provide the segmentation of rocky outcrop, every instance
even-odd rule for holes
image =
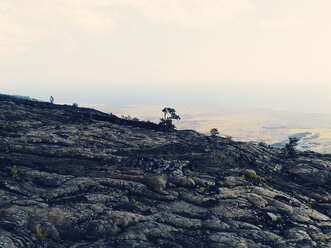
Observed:
[[[191,131],[162,132],[152,126],[129,125],[125,122],[115,122],[105,114],[95,114],[94,110],[0,97],[0,247],[8,248],[39,247],[57,248],[110,247],[232,247],[331,247],[331,197],[330,193],[331,171],[331,156],[303,151],[293,158],[286,157],[281,149],[231,141],[218,137],[213,138]]]

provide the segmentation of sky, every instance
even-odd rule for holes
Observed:
[[[45,100],[52,94],[57,102],[97,103],[110,104],[155,104],[168,105],[252,107],[315,113],[331,113],[331,69],[331,0],[92,0],[0,0],[0,93],[27,95]]]

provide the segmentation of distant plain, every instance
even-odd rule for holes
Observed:
[[[210,129],[216,127],[219,131],[221,136],[232,136],[233,140],[252,142],[264,142],[270,145],[279,147],[283,147],[287,141],[289,136],[295,136],[300,138],[299,149],[304,150],[310,150],[323,153],[331,153],[331,114],[318,114],[291,112],[264,109],[242,108],[202,108],[193,107],[175,106],[176,111],[182,117],[179,122],[175,121],[175,125],[180,129],[192,129],[204,133],[208,133]],[[108,113],[112,113],[119,116],[125,116],[136,117],[142,120],[149,120],[157,123],[162,114],[161,110],[165,106],[153,105],[115,105],[89,104],[80,106],[91,107]]]

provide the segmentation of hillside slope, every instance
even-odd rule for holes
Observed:
[[[287,143],[289,136],[294,136],[300,138],[298,149],[303,150],[310,150],[321,153],[331,153],[331,114],[318,114],[289,112],[264,109],[244,108],[230,108],[218,106],[208,107],[191,107],[176,105],[176,110],[183,119],[176,123],[179,129],[191,129],[203,133],[208,133],[213,128],[218,128],[222,135],[228,135],[234,137],[235,140],[258,143],[262,141],[274,146],[281,148]],[[96,104],[84,104],[84,106],[94,108],[106,112],[111,112],[118,115],[134,116],[144,120],[158,121],[160,116],[160,110],[164,107],[159,105],[118,105]]]
[[[294,158],[287,158],[281,149],[236,142],[218,137],[212,138],[193,131],[162,132],[153,123],[135,123],[93,110],[35,102],[0,96],[0,247],[6,248],[41,247],[55,248],[158,247],[235,247],[330,247],[331,243],[331,172],[331,155],[323,155],[311,152],[302,152]]]

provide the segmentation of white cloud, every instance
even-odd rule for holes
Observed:
[[[18,53],[23,53],[28,50],[27,46],[35,41],[35,34],[34,30],[25,29],[24,27],[18,24],[11,22],[6,18],[0,14],[0,55],[10,55]]]
[[[304,20],[300,18],[294,17],[287,17],[285,18],[279,19],[275,19],[265,20],[260,23],[260,26],[265,29],[271,30],[275,30],[290,29],[294,28],[304,23]]]
[[[95,11],[85,7],[80,7],[82,8],[76,8],[74,11],[74,18],[75,22],[82,26],[82,27],[87,28],[95,32],[102,32],[106,31],[115,26],[115,22],[112,17],[104,13]]]
[[[67,51],[71,52],[75,50],[75,42],[73,36],[65,32],[62,32],[58,30],[52,30],[54,31],[50,31],[51,37],[55,40]]]
[[[242,12],[254,9],[254,6],[246,0],[189,0],[191,1],[183,0],[114,0],[114,2],[119,2],[133,8],[137,9],[142,15],[151,20],[163,23],[170,23],[177,24],[183,27],[194,27],[207,26],[223,22],[234,18]]]
[[[32,45],[46,39],[52,39],[68,51],[74,50],[74,36],[70,33],[77,32],[82,32],[96,34],[101,33],[105,33],[113,28],[116,24],[111,15],[103,11],[103,7],[108,5],[111,2],[104,0],[95,0],[91,1],[81,0],[49,0],[45,1],[37,0],[31,0],[26,2],[15,0],[1,0],[0,5],[0,55],[9,55],[18,53],[27,52],[31,49]]]
[[[255,8],[246,0],[92,0],[31,0],[27,1],[13,0],[1,0],[0,5],[0,55],[4,55],[27,52],[31,49],[33,44],[51,39],[67,51],[73,51],[75,48],[75,40],[79,31],[82,35],[91,34],[106,34],[117,26],[115,13],[119,13],[124,17],[130,16],[130,10],[153,22],[162,23],[170,23],[184,27],[197,27],[213,25],[235,18],[239,13]]]

